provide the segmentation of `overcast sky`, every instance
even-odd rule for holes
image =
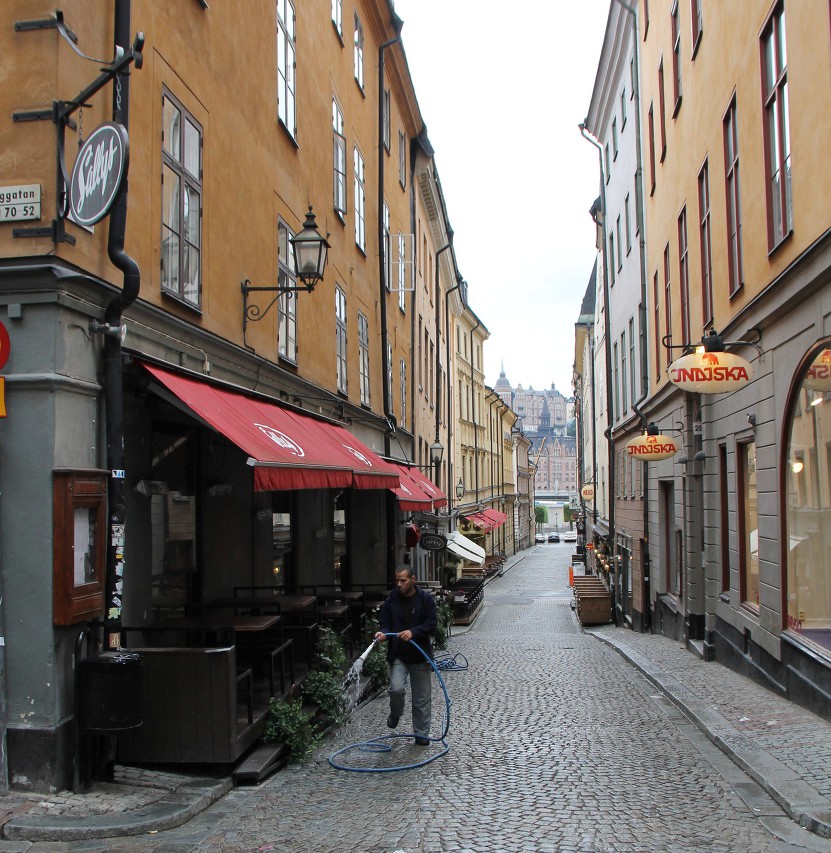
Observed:
[[[396,12],[404,21],[402,37],[422,114],[434,152],[454,236],[454,246],[460,273],[468,281],[470,306],[490,332],[484,359],[487,385],[495,385],[502,363],[511,384],[542,389],[554,383],[559,391],[570,397],[574,350],[574,327],[595,259],[594,227],[587,211],[599,193],[598,151],[580,136],[578,125],[587,115],[609,7],[608,0],[519,0],[516,4],[491,0],[394,0]]]

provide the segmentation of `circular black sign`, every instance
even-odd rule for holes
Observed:
[[[71,218],[80,225],[91,226],[105,217],[119,192],[127,173],[129,154],[127,131],[121,124],[105,123],[96,128],[86,141],[80,150],[73,169],[69,189]]]
[[[447,542],[446,538],[443,534],[431,532],[422,532],[419,542],[420,547],[429,551],[436,551],[441,550],[446,547]]]

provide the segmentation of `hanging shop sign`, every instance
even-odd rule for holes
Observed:
[[[119,193],[126,178],[129,158],[128,132],[121,124],[105,123],[96,128],[83,145],[73,167],[69,191],[71,218],[80,225],[92,226],[106,216]]]
[[[742,357],[725,351],[713,352],[702,351],[683,356],[672,363],[667,370],[671,383],[684,390],[699,393],[724,393],[740,389],[749,383],[753,376],[752,365]]]
[[[419,540],[419,544],[422,549],[429,551],[439,551],[446,547],[447,543],[447,539],[443,534],[432,532],[422,532]]]
[[[644,434],[634,438],[627,443],[626,450],[631,457],[643,459],[649,461],[657,461],[669,458],[675,455],[680,449],[679,443],[671,437],[660,434]]]
[[[806,374],[803,384],[805,388],[818,391],[831,391],[831,349],[823,349],[813,361]]]
[[[594,500],[595,490],[593,485],[584,485],[581,489],[581,496],[584,500],[589,501]]]

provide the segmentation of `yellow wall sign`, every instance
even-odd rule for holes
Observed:
[[[5,378],[0,376],[0,418],[5,418],[7,415],[6,411],[5,398]]]

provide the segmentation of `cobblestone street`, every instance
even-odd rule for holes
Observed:
[[[568,585],[569,545],[532,547],[507,573],[487,586],[485,607],[469,631],[453,636],[449,652],[466,656],[470,669],[444,675],[452,704],[447,754],[421,769],[381,774],[333,770],[327,758],[337,748],[385,733],[386,696],[370,703],[321,747],[312,762],[282,771],[258,787],[236,789],[179,829],[137,837],[68,843],[34,843],[29,851],[151,851],[169,853],[192,851],[258,851],[402,853],[457,851],[488,853],[559,851],[735,851],[831,850],[829,844],[785,818],[780,808],[612,648],[582,632],[573,613]],[[421,760],[427,751],[403,739],[393,742],[393,763]],[[440,730],[444,700],[437,686],[434,695],[434,733]],[[400,725],[409,731],[409,712]]]

